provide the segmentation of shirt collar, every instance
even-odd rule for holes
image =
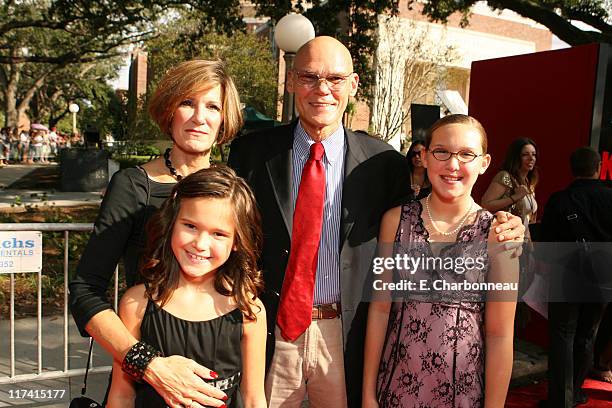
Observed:
[[[340,159],[342,152],[343,154],[345,141],[344,134],[344,129],[341,123],[338,128],[328,137],[322,141],[325,151],[325,156],[330,163],[333,163]],[[298,151],[305,152],[306,158],[309,154],[311,145],[315,143],[312,139],[306,132],[302,126],[299,120],[294,132],[295,138],[294,144]]]

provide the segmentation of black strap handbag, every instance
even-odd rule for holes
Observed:
[[[80,396],[73,399],[70,404],[69,408],[100,408],[103,406],[92,399],[85,396],[86,392],[88,371],[89,371],[94,341],[90,336],[90,344],[87,361],[86,368],[83,385]]]
[[[574,197],[570,195],[569,200],[571,207],[565,211],[566,218],[571,232],[576,240],[576,249],[573,254],[574,258],[573,263],[575,267],[576,277],[580,281],[570,280],[568,283],[572,285],[572,290],[576,292],[576,297],[583,302],[607,302],[612,301],[612,253],[606,246],[601,243],[590,241],[589,234],[580,218],[579,213],[575,208],[580,208]]]

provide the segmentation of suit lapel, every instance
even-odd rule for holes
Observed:
[[[281,129],[271,137],[270,149],[275,152],[266,163],[268,174],[275,196],[278,206],[282,214],[289,237],[291,238],[293,217],[291,205],[292,156],[294,133],[294,129],[297,122],[294,122],[292,125],[284,127],[286,129]]]
[[[342,194],[341,223],[341,231],[339,244],[341,252],[345,242],[349,235],[354,224],[354,220],[355,214],[349,214],[347,203],[351,202],[355,203],[356,201],[352,200],[353,192],[351,188],[351,183],[346,183],[352,172],[358,165],[367,160],[367,156],[364,151],[359,140],[359,137],[349,130],[345,130],[347,147],[344,166],[344,182]]]

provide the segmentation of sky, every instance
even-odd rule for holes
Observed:
[[[114,80],[108,82],[114,89],[120,89],[127,90],[129,87],[129,75],[130,57],[128,54],[124,59],[124,63],[121,68],[118,77]]]

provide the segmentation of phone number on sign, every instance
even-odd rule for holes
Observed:
[[[9,397],[11,399],[60,399],[64,397],[66,390],[64,389],[13,389],[8,391]]]

